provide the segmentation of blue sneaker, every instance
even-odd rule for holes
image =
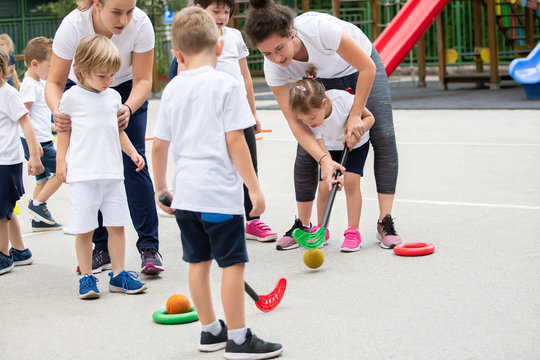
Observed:
[[[99,291],[97,287],[97,283],[99,280],[93,275],[86,274],[80,278],[79,283],[80,283],[79,290],[79,297],[82,299],[91,299],[98,298],[100,295]]]
[[[13,270],[14,266],[13,262],[13,258],[10,253],[10,257],[0,252],[0,275],[9,272]]]
[[[28,265],[32,264],[33,260],[31,251],[27,248],[22,251],[12,248],[11,247],[9,251],[11,258],[12,256],[14,266],[17,266]]]
[[[143,292],[147,289],[147,285],[139,281],[137,273],[133,271],[125,271],[125,270],[116,276],[113,276],[113,272],[109,272],[110,281],[109,286],[109,292],[123,292],[127,294],[135,294]]]
[[[30,214],[43,222],[47,223],[48,224],[53,225],[56,223],[50,212],[47,207],[47,203],[46,202],[42,203],[41,204],[36,206],[33,204],[33,199],[29,201],[28,209]]]

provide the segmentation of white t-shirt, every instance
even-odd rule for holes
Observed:
[[[344,131],[345,125],[353,105],[354,99],[354,95],[342,90],[329,90],[324,92],[332,104],[332,111],[329,117],[325,119],[319,127],[310,129],[313,133],[316,139],[322,138],[328,150],[343,150],[344,146],[342,142],[344,135]],[[355,149],[365,144],[369,139],[369,131],[366,131],[359,142],[353,147]]]
[[[24,159],[22,147],[18,132],[19,125],[18,120],[29,112],[25,107],[21,99],[17,90],[6,82],[0,87],[0,165],[10,165],[22,163]]]
[[[122,64],[120,69],[115,75],[113,87],[132,79],[132,52],[143,53],[154,49],[154,33],[152,25],[147,15],[140,8],[135,8],[133,12],[133,16],[130,22],[120,35],[114,35],[110,38],[117,46],[120,51],[122,59]],[[87,36],[95,34],[92,19],[92,7],[86,11],[74,10],[65,17],[56,32],[53,43],[53,51],[56,55],[65,60],[73,60],[77,48],[81,40]],[[70,71],[69,79],[77,83],[77,80],[72,67]]]
[[[217,62],[216,70],[225,72],[233,77],[243,85],[244,81],[238,61],[245,58],[249,55],[249,51],[247,48],[239,30],[228,27],[223,27],[225,32],[223,36],[220,36],[220,40],[224,40],[224,45],[222,53]],[[245,93],[245,87],[243,87],[244,91]]]
[[[229,154],[224,133],[250,127],[256,124],[241,85],[229,75],[207,66],[196,69],[183,71],[170,82],[163,91],[158,118],[154,132],[155,137],[172,143],[172,151],[175,163],[175,173],[173,187],[174,198],[171,206],[176,209],[226,214],[244,214],[242,180]]]
[[[29,114],[36,138],[39,143],[51,141],[51,112],[45,101],[44,93],[45,81],[39,80],[38,81],[26,75],[22,82],[19,92],[22,102],[25,103],[32,103],[31,109]],[[20,136],[24,138],[23,129],[19,129]]]
[[[116,91],[109,88],[101,92],[95,92],[79,86],[74,86],[63,94],[59,108],[61,112],[71,116],[71,134],[67,160],[68,165],[67,174],[67,182],[71,182],[106,179],[123,179],[123,169],[122,152],[120,144],[117,117],[117,112],[121,107],[121,95]]]
[[[358,71],[341,57],[336,51],[340,45],[342,34],[345,33],[352,37],[367,55],[371,56],[373,45],[364,33],[354,25],[328,14],[315,12],[307,12],[294,18],[293,28],[296,32],[296,36],[302,41],[307,50],[309,58],[307,62],[301,62],[293,59],[291,64],[286,67],[274,63],[264,58],[264,70],[266,81],[269,86],[280,86],[286,84],[289,79],[299,80],[304,76],[309,66],[314,65],[317,69],[317,76],[321,78],[337,78],[352,74]]]

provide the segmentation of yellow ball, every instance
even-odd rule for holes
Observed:
[[[311,250],[306,250],[303,256],[303,259],[306,266],[313,269],[319,268],[323,263],[324,261],[324,253],[319,249],[313,249]]]

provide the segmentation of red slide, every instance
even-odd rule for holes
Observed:
[[[420,38],[425,31],[429,28],[436,17],[445,7],[449,0],[408,0],[386,28],[375,41],[374,45],[379,53],[384,64],[388,75],[390,75],[410,51]]]

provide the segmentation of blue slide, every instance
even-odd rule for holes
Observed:
[[[514,59],[510,64],[509,71],[510,76],[516,81],[523,85],[527,99],[540,99],[540,41],[530,54],[525,58]]]

